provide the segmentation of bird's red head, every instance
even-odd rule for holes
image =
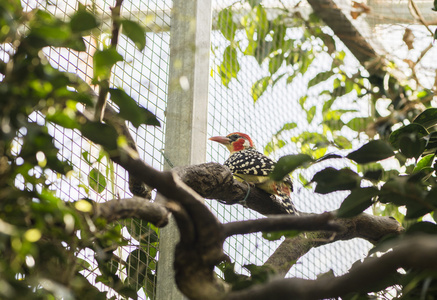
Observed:
[[[227,147],[231,153],[243,150],[249,148],[254,148],[254,146],[253,142],[250,137],[246,134],[238,132],[234,132],[227,135],[226,137],[220,136],[211,137],[210,140],[221,143]]]

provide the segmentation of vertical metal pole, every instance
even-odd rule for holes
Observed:
[[[166,125],[165,156],[176,166],[191,165],[205,162],[206,156],[207,126],[208,84],[210,74],[209,65],[211,22],[212,15],[211,8],[211,0],[174,0],[173,4],[170,34],[170,56],[168,102],[166,112]],[[173,265],[175,246],[179,239],[179,234],[175,224],[172,220],[160,233],[160,246],[157,279],[157,300],[179,300],[184,298],[175,285]],[[166,163],[165,169],[170,168]]]

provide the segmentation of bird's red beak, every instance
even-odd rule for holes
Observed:
[[[209,140],[214,141],[220,143],[224,145],[229,145],[230,143],[230,139],[226,137],[222,136],[217,136],[209,138]]]

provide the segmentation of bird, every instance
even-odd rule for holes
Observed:
[[[219,143],[227,147],[230,152],[230,156],[224,163],[230,170],[236,179],[259,188],[274,196],[277,201],[286,213],[298,215],[298,213],[291,199],[290,195],[293,190],[293,186],[291,178],[288,174],[280,181],[275,181],[268,176],[274,170],[275,162],[271,158],[256,150],[253,142],[249,135],[239,132],[235,132],[224,136],[215,136],[208,139]]]

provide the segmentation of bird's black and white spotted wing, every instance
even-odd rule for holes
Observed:
[[[250,175],[261,176],[268,176],[273,170],[275,162],[271,159],[263,154],[252,148],[248,148],[234,153],[225,161],[224,165],[230,168],[231,172],[234,174]]]

